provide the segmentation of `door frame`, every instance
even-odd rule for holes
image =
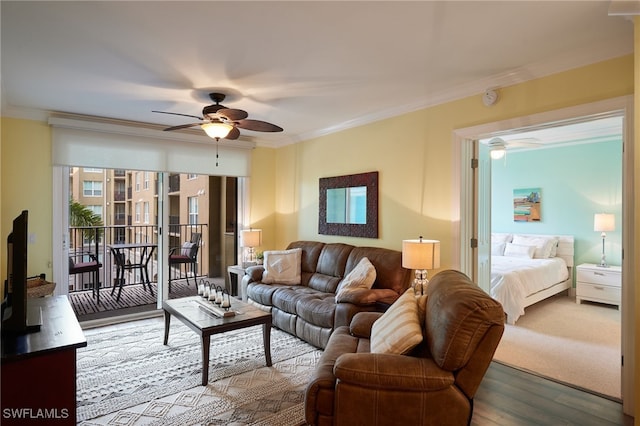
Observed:
[[[623,115],[623,210],[623,223],[622,246],[624,255],[622,264],[622,313],[621,317],[622,337],[622,356],[626,362],[622,367],[622,376],[623,413],[633,416],[634,411],[635,391],[633,384],[635,373],[635,337],[633,331],[635,314],[634,291],[634,271],[630,261],[624,259],[634,259],[634,242],[630,236],[634,235],[634,222],[633,187],[634,179],[633,96],[624,96],[596,102],[459,129],[453,130],[453,191],[460,194],[457,207],[459,214],[459,220],[454,222],[453,235],[459,240],[459,252],[453,260],[459,262],[460,270],[473,278],[483,288],[489,285],[486,281],[489,277],[479,277],[477,265],[478,257],[476,250],[472,248],[469,242],[475,237],[474,230],[486,224],[478,224],[478,204],[473,172],[469,166],[474,150],[470,148],[472,141],[489,137],[496,133],[508,131],[519,132],[575,120],[618,112]],[[485,214],[486,220],[490,216]]]

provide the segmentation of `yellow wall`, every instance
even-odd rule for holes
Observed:
[[[634,162],[635,166],[634,187],[634,207],[635,211],[633,240],[636,242],[632,253],[632,259],[637,259],[640,254],[640,141],[640,17],[634,17],[634,47],[635,51],[634,72],[634,76],[636,84],[634,102]],[[634,289],[635,315],[633,330],[635,330],[634,379],[635,398],[634,402],[636,413],[640,408],[640,340],[639,334],[640,326],[640,289],[638,286],[638,280],[640,280],[640,262],[632,261],[634,271],[635,283]],[[635,425],[640,425],[640,415],[635,414]]]
[[[275,181],[276,185],[276,244],[274,248],[284,248],[291,240],[302,239],[347,242],[356,245],[369,245],[400,249],[402,240],[422,235],[426,238],[440,239],[442,246],[442,268],[452,267],[452,253],[458,248],[453,236],[453,206],[459,195],[452,193],[453,156],[452,133],[455,129],[582,104],[633,93],[633,56],[631,55],[501,89],[499,102],[492,107],[484,107],[479,95],[321,137],[278,149],[276,155]],[[379,240],[318,235],[318,178],[323,177],[365,172],[379,170]]]
[[[48,124],[26,120],[2,118],[0,150],[1,154],[0,194],[2,198],[1,207],[0,233],[2,240],[0,244],[0,259],[2,282],[6,279],[6,239],[12,228],[12,221],[23,210],[29,210],[29,234],[34,240],[28,247],[29,252],[28,271],[30,276],[46,272],[48,279],[52,276],[51,260],[52,256],[52,185],[51,132]]]

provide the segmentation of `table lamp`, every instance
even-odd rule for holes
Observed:
[[[613,231],[615,230],[615,218],[614,214],[599,213],[594,215],[594,231],[601,232],[602,242],[602,251],[601,262],[597,266],[606,268],[609,265],[606,263],[605,248],[605,244],[606,232]]]
[[[440,267],[440,241],[436,240],[424,240],[421,235],[418,240],[403,240],[402,245],[402,267],[415,270],[415,275],[413,287],[416,295],[423,295],[428,284],[427,273],[427,269],[435,269]]]
[[[243,263],[243,266],[255,265],[255,247],[262,245],[262,233],[261,229],[253,229],[249,228],[251,229],[241,231],[241,244],[243,248],[248,248],[248,255]]]

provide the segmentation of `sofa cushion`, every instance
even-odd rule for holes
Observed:
[[[363,257],[354,269],[349,272],[342,281],[336,294],[336,301],[338,302],[347,301],[346,296],[351,293],[359,289],[370,289],[375,281],[376,277],[376,270],[367,257]]]
[[[372,326],[371,335],[371,353],[380,353],[403,354],[408,352],[420,343],[423,339],[423,335],[421,326],[418,315],[418,307],[417,302],[413,288],[408,288]]]
[[[315,325],[326,328],[334,328],[334,317],[336,306],[335,299],[332,294],[319,292],[315,292],[306,295],[298,299],[296,308],[298,316],[308,322]]]
[[[262,282],[268,284],[274,283],[292,285],[297,285],[301,283],[301,262],[302,250],[298,248],[297,249],[274,251],[264,251],[264,263],[265,271],[262,278]]]

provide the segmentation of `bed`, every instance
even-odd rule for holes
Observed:
[[[564,291],[572,287],[574,240],[573,236],[561,235],[521,234],[506,234],[492,233],[491,246],[491,296],[502,304],[506,314],[508,324],[515,324],[519,317],[525,314],[525,308],[549,297]]]

